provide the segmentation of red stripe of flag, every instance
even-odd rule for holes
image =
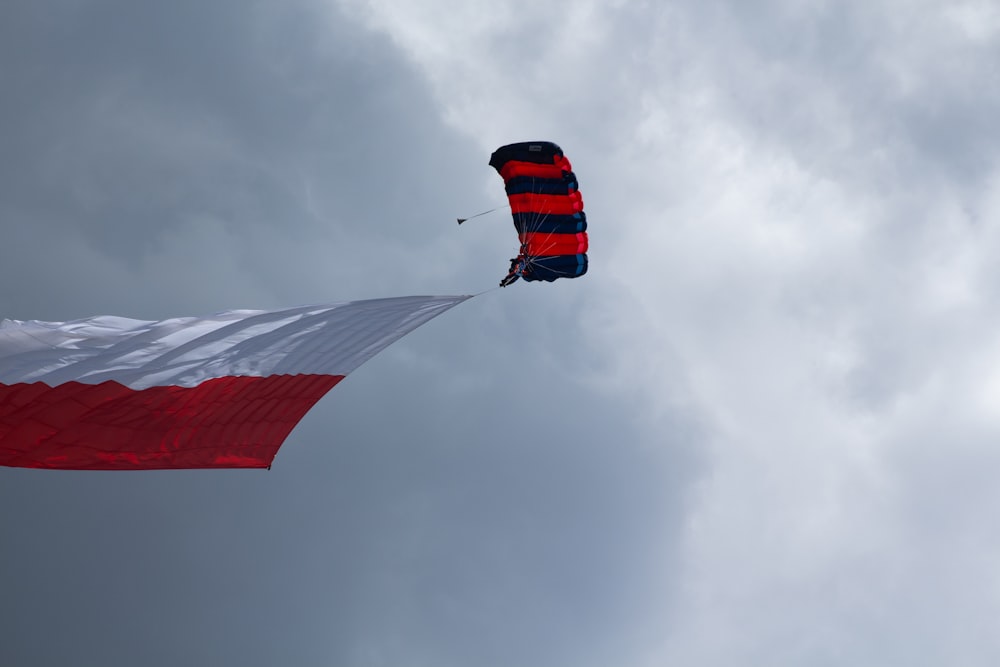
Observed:
[[[37,468],[126,470],[133,469],[177,468],[268,467],[282,442],[308,410],[345,376],[339,375],[306,375],[214,378],[194,387],[158,386],[136,391],[111,380],[94,386],[71,381],[52,388],[43,383],[0,385],[0,465]]]

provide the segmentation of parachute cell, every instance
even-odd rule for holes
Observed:
[[[501,285],[505,286],[519,278],[529,281],[551,281],[561,278],[575,278],[586,273],[588,266],[588,244],[587,225],[581,193],[570,163],[559,146],[551,142],[522,142],[499,147],[492,155],[489,163],[503,178],[520,244],[519,256],[511,260],[511,269]]]
[[[116,317],[97,317],[69,322],[0,321],[0,466],[67,469],[268,468],[284,439],[312,406],[349,373],[396,340],[470,297],[446,296],[383,299],[270,311],[229,311],[211,317],[145,321]]]

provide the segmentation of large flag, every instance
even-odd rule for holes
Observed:
[[[441,296],[392,298],[270,311],[229,311],[209,317],[147,321],[107,316],[64,322],[0,320],[0,465],[37,468],[82,469],[125,469],[267,467],[294,426],[319,399],[349,373],[396,340],[470,297]]]

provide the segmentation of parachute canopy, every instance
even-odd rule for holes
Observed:
[[[520,277],[528,281],[551,281],[561,278],[575,278],[586,273],[588,266],[588,247],[587,224],[577,180],[570,163],[559,146],[550,141],[516,143],[500,147],[492,154],[489,164],[494,167],[503,179],[521,245],[518,257],[512,260],[510,272],[501,285],[506,285]]]
[[[107,316],[64,322],[0,320],[0,466],[70,469],[268,468],[282,442],[315,402],[354,369],[403,336],[470,297],[462,296],[391,298],[269,311],[229,311],[210,317],[145,321]]]

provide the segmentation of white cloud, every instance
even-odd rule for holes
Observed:
[[[822,3],[755,7],[752,22],[723,5],[548,5],[424,3],[408,10],[375,1],[349,3],[402,46],[425,75],[451,122],[488,146],[545,131],[559,137],[577,165],[592,224],[592,280],[585,308],[598,368],[612,387],[637,397],[651,442],[671,439],[656,417],[667,406],[688,411],[705,427],[707,467],[689,496],[675,596],[649,600],[650,608],[669,609],[677,624],[665,632],[655,664],[830,664],[986,662],[1000,647],[989,634],[975,630],[978,617],[997,608],[995,584],[973,591],[973,581],[996,582],[983,549],[1000,556],[988,525],[969,520],[952,529],[956,550],[940,550],[933,531],[906,508],[911,502],[952,504],[967,492],[983,496],[960,507],[986,519],[996,493],[969,481],[994,457],[987,446],[962,442],[996,435],[998,409],[994,262],[997,246],[995,164],[978,160],[961,127],[953,144],[935,118],[979,118],[998,109],[982,60],[995,50],[993,10],[986,4],[903,6]],[[953,484],[933,484],[922,466],[947,459],[958,445]],[[948,604],[948,614],[921,608],[924,597]],[[939,632],[906,643],[907,631]],[[934,88],[941,84],[956,97],[946,100]],[[986,98],[977,98],[975,85],[991,88]]]

